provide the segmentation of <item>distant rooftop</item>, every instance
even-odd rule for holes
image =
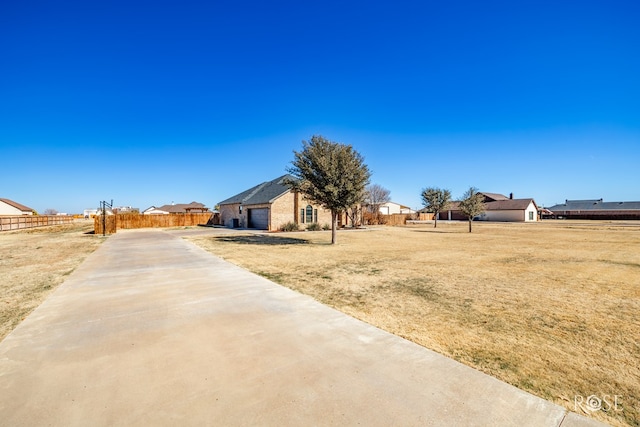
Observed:
[[[553,212],[570,211],[607,210],[640,210],[640,201],[614,202],[604,202],[602,198],[598,199],[576,200],[565,200],[565,203],[552,206],[547,208]]]

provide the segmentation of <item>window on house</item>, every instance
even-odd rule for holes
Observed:
[[[534,213],[535,212],[531,211],[529,213],[529,220],[532,221],[534,220]]]
[[[300,223],[304,223],[305,221],[304,222],[305,216],[305,210],[304,208],[300,210]]]
[[[306,219],[305,217],[307,223],[312,223],[313,221],[313,209],[311,205],[308,205],[306,208]]]

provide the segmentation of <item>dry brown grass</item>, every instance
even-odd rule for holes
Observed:
[[[327,232],[309,232],[257,235],[228,235],[216,237],[192,237],[193,241],[217,255],[374,325],[444,354],[532,393],[574,410],[576,396],[619,395],[620,411],[585,411],[587,415],[615,425],[640,425],[640,224],[584,223],[566,221],[531,224],[500,224],[474,223],[474,233],[468,234],[466,223],[439,223],[437,230],[428,225],[339,232],[338,245],[332,246]]]
[[[87,255],[95,250],[102,240],[100,237],[84,234],[93,230],[93,221],[80,220],[69,225],[53,226],[0,233],[0,341],[6,336],[54,290],[84,259]]]

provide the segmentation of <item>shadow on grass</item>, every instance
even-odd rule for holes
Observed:
[[[216,240],[223,242],[246,244],[269,245],[288,245],[309,244],[307,240],[295,238],[270,236],[266,235],[251,235],[249,236],[223,236],[215,237]]]
[[[411,232],[426,233],[434,233],[447,234],[460,233],[461,231],[457,229],[455,230],[441,230],[432,228],[430,229],[422,229],[410,230]],[[468,232],[468,229],[464,231]]]

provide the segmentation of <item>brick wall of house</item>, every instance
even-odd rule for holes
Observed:
[[[270,213],[270,230],[280,230],[286,223],[295,221],[294,210],[295,197],[293,192],[290,191],[278,198],[272,203]]]
[[[305,209],[309,205],[313,206],[314,214],[317,209],[317,223],[321,225],[331,225],[331,215],[330,211],[324,209],[318,205],[310,203],[301,195],[297,193],[297,201],[295,192],[290,192],[273,201],[271,212],[271,226],[273,230],[277,230],[289,222],[295,222],[299,225],[300,229],[305,229],[308,224],[305,217],[301,222],[301,209]],[[313,219],[315,220],[315,214]]]
[[[301,210],[306,208],[310,204],[314,210],[314,222],[317,222],[320,226],[327,225],[331,226],[331,211],[325,209],[318,205],[313,204],[300,195],[299,198],[298,208],[297,212],[298,222],[300,222],[301,218]],[[306,220],[306,214],[305,216],[305,223],[300,223],[301,228],[306,228],[307,225]],[[317,221],[315,221],[315,211],[317,208]]]
[[[315,219],[315,212],[317,209],[317,223],[321,225],[331,225],[331,212],[323,208],[304,199],[302,195],[293,192],[289,192],[276,199],[272,204],[242,205],[242,212],[240,212],[240,203],[221,205],[219,209],[220,213],[220,224],[226,227],[233,227],[233,220],[237,219],[239,228],[248,227],[248,209],[269,208],[269,230],[273,231],[281,229],[284,225],[290,222],[294,222],[298,224],[301,229],[305,229],[308,224],[305,217],[301,222],[301,209],[306,209],[307,205],[311,205],[314,211],[314,221]]]
[[[219,209],[220,213],[220,222],[222,226],[229,227],[233,227],[233,219],[239,219],[239,227],[246,227],[247,223],[247,218],[244,208],[242,214],[239,213],[239,209],[240,203],[235,203],[237,204],[221,205]]]

